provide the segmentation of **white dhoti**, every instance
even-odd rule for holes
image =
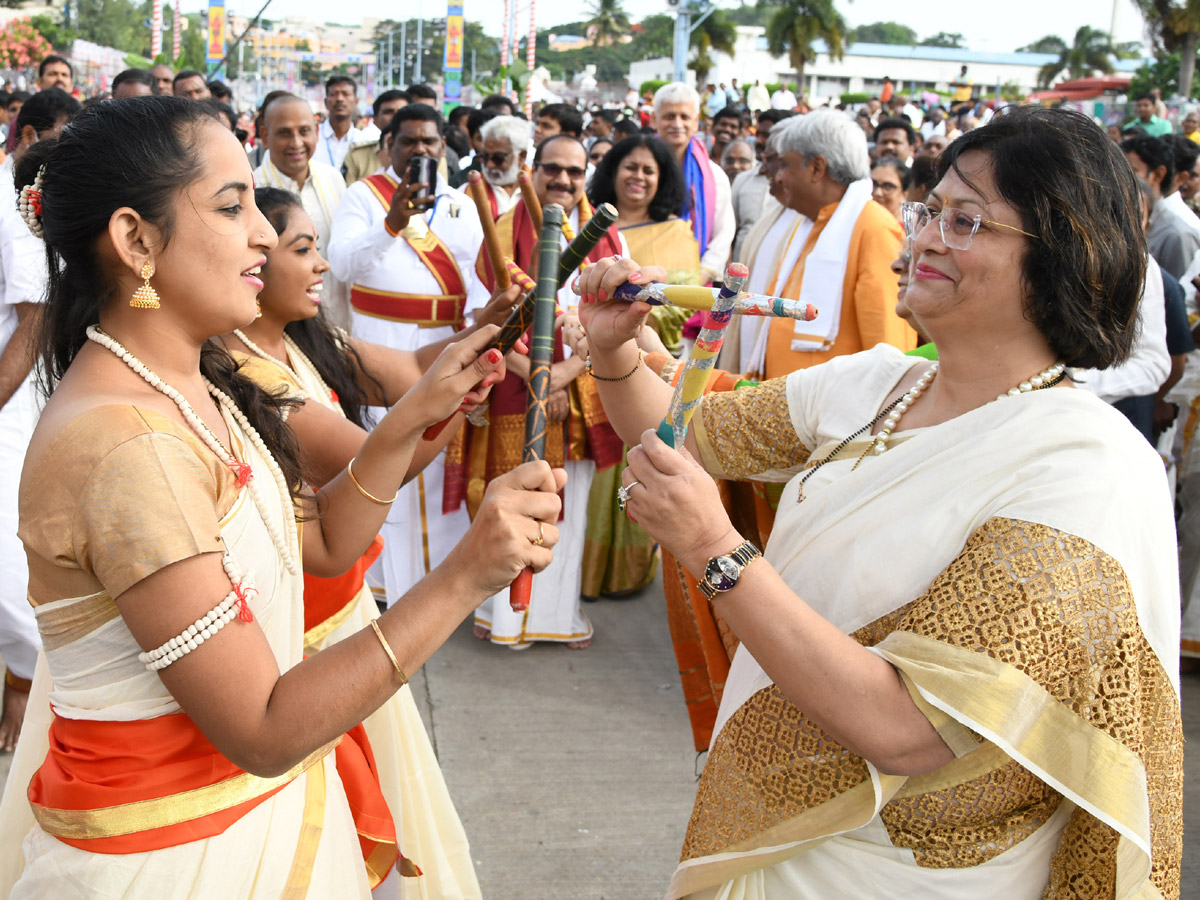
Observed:
[[[581,608],[580,589],[588,497],[596,465],[590,460],[565,462],[568,477],[563,500],[563,518],[558,524],[560,541],[554,548],[554,560],[548,568],[534,576],[529,608],[522,613],[511,610],[507,591],[489,598],[476,610],[474,623],[490,630],[492,642],[515,646],[524,646],[533,641],[580,641],[592,638],[593,628]]]
[[[18,678],[32,678],[41,642],[33,610],[27,599],[28,571],[25,550],[17,535],[18,521],[18,492],[25,455],[38,415],[35,388],[31,379],[27,379],[0,410],[0,655],[8,669]]]

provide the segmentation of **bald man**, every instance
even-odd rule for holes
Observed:
[[[271,101],[263,112],[263,140],[268,152],[267,158],[254,172],[255,186],[281,188],[299,195],[306,211],[313,220],[316,230],[317,251],[326,257],[334,213],[346,189],[342,175],[331,166],[313,158],[316,149],[318,129],[313,112],[307,101],[287,93]],[[345,290],[335,279],[326,274],[322,302],[327,320],[346,329],[349,325],[349,309]]]

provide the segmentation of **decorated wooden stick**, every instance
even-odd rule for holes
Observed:
[[[478,172],[472,171],[468,175],[468,192],[475,204],[484,234],[484,243],[498,291],[505,290],[512,285],[509,274],[503,263],[504,258],[501,250],[498,233],[492,215],[491,208],[482,179]]]
[[[557,286],[562,286],[593,250],[608,230],[616,221],[618,213],[615,207],[607,203],[594,210],[592,218],[581,228],[579,235],[559,254]],[[506,355],[533,324],[534,311],[537,292],[530,290],[512,313],[495,337],[489,344],[487,349],[496,348]],[[449,421],[449,418],[427,428],[423,435],[424,440],[434,440]]]
[[[562,206],[550,205],[543,210],[543,224],[539,238],[539,270],[542,274],[537,281],[537,294],[530,350],[530,368],[525,425],[525,442],[522,463],[544,459],[548,423],[547,404],[549,396],[554,347],[554,328],[557,294],[559,286],[557,277],[561,253]],[[519,574],[510,589],[509,601],[513,611],[525,611],[529,606],[532,584],[532,570],[528,568]]]
[[[674,285],[653,282],[636,285],[625,283],[614,292],[613,299],[629,302],[639,301],[654,305],[667,305],[699,311],[708,311],[712,309],[722,289],[690,285]],[[819,310],[812,305],[789,299],[756,294],[741,294],[735,299],[734,313],[739,315],[783,317],[807,321],[815,320]]]
[[[541,205],[528,172],[522,171],[518,174],[518,185],[527,210],[531,219],[535,234],[541,234],[543,216]]]
[[[725,330],[735,313],[736,299],[749,276],[747,266],[733,262],[728,267],[723,285],[713,303],[711,311],[706,313],[701,331],[693,347],[683,373],[677,384],[667,415],[657,429],[658,437],[675,448],[683,447],[691,417],[703,396],[708,379],[724,340]]]
[[[504,263],[512,281],[516,283],[521,289],[528,292],[536,290],[536,282],[509,257],[504,257]]]

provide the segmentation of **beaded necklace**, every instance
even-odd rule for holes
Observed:
[[[205,388],[217,401],[220,407],[236,421],[260,455],[266,460],[284,504],[285,535],[280,535],[272,520],[251,468],[227,450],[182,394],[166,383],[120,343],[96,326],[87,327],[87,338],[113,353],[156,390],[168,397],[179,409],[185,421],[202,442],[236,474],[238,487],[247,487],[255,505],[287,571],[294,576],[299,573],[298,561],[300,557],[298,535],[294,516],[290,514],[291,493],[282,472],[260,436],[242,412],[230,398],[208,380],[204,379]]]
[[[886,416],[883,427],[879,433],[858,458],[851,470],[856,470],[866,456],[873,451],[876,456],[886,452],[888,441],[902,416],[915,402],[937,375],[938,363],[934,362],[910,389],[882,410],[870,421],[840,442],[833,450],[804,473],[798,484],[797,505],[804,500],[804,486],[807,480],[826,463],[834,460],[840,452],[856,438],[867,432]],[[1065,364],[1058,362],[1040,373],[997,396],[997,400],[1051,387],[1066,379]]]

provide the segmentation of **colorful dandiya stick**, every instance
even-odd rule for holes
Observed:
[[[618,213],[614,206],[606,203],[595,209],[592,216],[580,230],[580,234],[561,251],[558,264],[558,287],[562,286],[585,260],[617,219]],[[529,329],[533,322],[536,291],[531,290],[526,295],[485,350],[494,348],[506,355]],[[449,417],[441,422],[428,427],[423,434],[423,440],[435,440],[450,420]]]
[[[539,272],[529,358],[530,364],[525,425],[525,441],[522,457],[523,463],[544,459],[548,421],[547,404],[549,396],[554,349],[554,329],[559,283],[557,277],[561,253],[561,231],[563,212],[561,205],[548,205],[543,210],[543,223],[538,242]],[[509,600],[511,609],[520,612],[528,609],[531,594],[533,571],[527,567],[516,578],[510,588]]]
[[[484,243],[493,274],[496,280],[498,290],[506,290],[511,284],[508,272],[503,264],[504,257],[501,250],[498,233],[492,215],[491,208],[482,179],[478,172],[473,171],[468,174],[467,191],[476,207],[484,235]]]
[[[509,257],[504,257],[504,263],[511,280],[517,284],[524,291],[532,291],[536,290],[536,282]]]
[[[518,175],[518,186],[533,225],[534,233],[541,234],[543,215],[541,205],[533,185],[530,174],[523,170]]]
[[[636,285],[625,283],[614,292],[613,299],[629,302],[639,301],[654,305],[667,305],[705,312],[714,308],[714,304],[723,289],[689,285],[673,285],[656,282]],[[817,317],[818,310],[815,306],[795,300],[756,294],[740,294],[735,300],[734,313],[740,315],[780,317],[811,321]]]
[[[666,443],[677,448],[683,447],[691,417],[702,398],[712,369],[724,340],[725,331],[735,312],[736,301],[749,276],[748,268],[740,263],[731,263],[727,269],[724,282],[712,304],[712,309],[705,314],[701,331],[694,344],[683,373],[678,382],[666,416],[657,429],[658,436]]]

